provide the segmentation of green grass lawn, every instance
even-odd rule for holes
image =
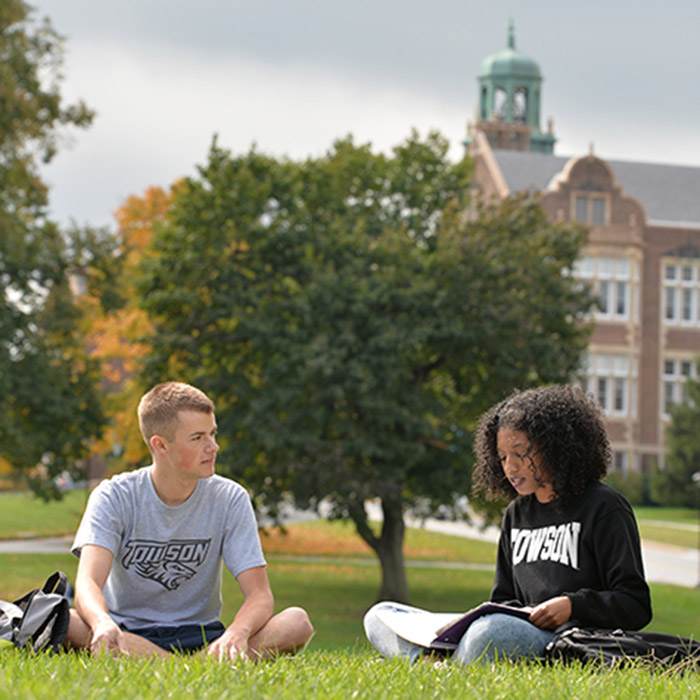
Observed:
[[[364,612],[374,601],[379,588],[380,572],[373,552],[355,533],[352,524],[340,522],[313,521],[290,526],[285,534],[273,529],[262,534],[263,545],[270,564],[269,570],[279,608],[299,604],[308,608],[319,632],[312,644],[328,649],[352,646],[362,636],[359,622]],[[487,598],[492,582],[493,571],[413,568],[409,566],[409,582],[413,604],[435,610],[462,611]],[[0,494],[0,537],[13,533],[53,535],[74,532],[84,506],[85,492],[77,491],[66,494],[64,501],[47,505],[27,495]],[[405,542],[405,555],[408,562],[462,562],[492,566],[495,562],[495,544],[408,528]],[[61,568],[74,578],[77,561],[69,555],[8,555],[0,555],[0,599],[11,600],[41,583],[54,569]],[[700,633],[700,590],[653,584],[654,619],[649,629],[691,636]],[[692,512],[678,509],[639,509],[641,528],[649,521],[691,525]],[[225,616],[229,619],[241,601],[235,581],[225,576]]]
[[[275,596],[277,611],[294,604],[307,608],[316,629],[310,648],[331,650],[365,645],[361,622],[364,612],[375,602],[380,582],[380,571],[376,562],[334,563],[330,562],[300,563],[278,560],[275,555],[269,555],[269,576]],[[412,604],[436,611],[464,611],[488,598],[493,578],[493,572],[419,567],[409,567],[408,574]],[[700,629],[700,590],[669,585],[651,584],[654,618],[647,630],[697,637]],[[77,563],[71,555],[49,555],[1,554],[0,559],[0,598],[11,601],[42,582],[56,569],[64,570],[73,581]],[[237,585],[230,575],[225,574],[223,587],[224,607],[222,615],[225,623],[232,619],[242,599]]]
[[[0,697],[39,700],[98,698],[102,700],[142,700],[220,698],[295,700],[303,699],[343,700],[347,699],[422,700],[432,698],[478,698],[482,700],[580,700],[604,698],[619,700],[687,700],[700,695],[700,673],[666,674],[635,667],[610,671],[575,666],[568,667],[521,663],[463,667],[452,663],[435,664],[421,663],[411,666],[402,660],[384,661],[372,652],[361,650],[309,651],[299,656],[258,664],[219,664],[194,657],[175,656],[165,660],[151,660],[70,655],[32,657],[12,651],[0,653]]]
[[[642,540],[657,542],[661,543],[689,549],[697,549],[700,538],[697,528],[693,530],[688,530],[656,524],[661,521],[650,522],[645,520],[641,520],[638,522],[640,534]]]
[[[188,698],[304,698],[343,699],[360,698],[405,699],[472,697],[483,699],[569,699],[600,698],[660,700],[700,697],[700,672],[673,675],[637,668],[606,670],[521,663],[466,668],[451,664],[420,663],[410,668],[404,661],[384,661],[367,645],[362,628],[362,616],[375,599],[380,583],[379,566],[347,524],[316,522],[290,526],[288,536],[273,531],[263,536],[277,609],[300,604],[308,610],[317,632],[303,655],[260,664],[220,665],[191,657],[176,657],[164,661],[103,657],[75,654],[33,657],[11,649],[0,652],[0,698],[31,698],[35,700],[67,698],[133,699]],[[437,611],[463,611],[489,597],[493,571],[408,566],[408,574],[413,604]],[[70,555],[4,554],[0,556],[0,598],[11,600],[43,582],[55,569],[63,569],[73,581],[78,561]],[[700,631],[700,590],[666,585],[651,585],[655,617],[648,630],[694,636]],[[409,531],[405,544],[409,561],[469,561],[493,564],[495,545],[422,531]],[[225,574],[223,620],[230,621],[242,599],[233,577]]]
[[[62,500],[46,503],[35,497],[29,492],[18,492],[0,493],[0,540],[9,539],[52,536],[75,533],[86,504],[87,496],[85,489],[67,492]]]
[[[671,508],[637,507],[635,511],[638,521],[641,538],[661,542],[687,548],[698,548],[700,537],[700,526],[698,520],[698,512],[691,509]]]
[[[694,509],[682,508],[673,508],[646,506],[639,506],[634,509],[638,519],[661,521],[666,521],[689,524],[698,527],[698,511]]]

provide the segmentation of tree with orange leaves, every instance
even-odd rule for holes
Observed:
[[[110,420],[110,426],[95,450],[101,454],[118,456],[121,463],[134,464],[141,462],[146,456],[136,420],[136,406],[143,389],[139,383],[138,371],[142,360],[149,350],[148,338],[151,331],[151,324],[146,314],[136,303],[136,294],[133,284],[139,263],[147,253],[154,229],[167,215],[171,193],[159,187],[149,187],[142,197],[131,195],[115,213],[118,231],[112,255],[101,255],[101,264],[93,259],[79,274],[86,283],[86,293],[81,296],[81,304],[84,314],[84,335],[92,357],[99,362],[106,391],[105,410]],[[109,264],[118,267],[115,272],[106,269]]]

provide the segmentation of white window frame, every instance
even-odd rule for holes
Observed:
[[[661,370],[661,414],[663,419],[669,419],[671,406],[687,402],[685,383],[688,378],[696,379],[697,371],[695,357],[687,356],[677,356],[663,358]]]
[[[585,356],[581,367],[580,384],[584,390],[594,395],[609,417],[636,417],[637,387],[637,361],[635,356],[617,353],[590,353]]]
[[[638,264],[636,260],[621,257],[609,256],[587,256],[583,255],[576,263],[574,270],[574,276],[589,283],[595,292],[600,303],[593,314],[596,320],[620,322],[625,322],[636,319],[638,311]]]
[[[666,258],[661,261],[662,268],[661,273],[662,286],[661,297],[662,302],[661,307],[662,321],[664,325],[688,328],[700,328],[700,259],[674,259]]]

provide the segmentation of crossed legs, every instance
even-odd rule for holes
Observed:
[[[294,654],[306,644],[313,634],[313,628],[306,611],[298,607],[290,607],[273,616],[259,631],[250,637],[245,652],[248,657],[255,660],[269,658],[283,654]],[[124,652],[133,656],[153,656],[168,657],[170,653],[147,639],[131,632],[123,631]],[[65,644],[70,648],[79,649],[89,649],[92,636],[91,629],[75,610],[71,610],[68,631]],[[205,656],[207,651],[206,647],[199,652]]]
[[[502,614],[491,614],[478,619],[472,624],[460,641],[452,656],[453,661],[466,665],[473,663],[494,661],[494,659],[541,658],[546,646],[553,636],[553,632],[540,629],[526,620]],[[412,608],[399,603],[383,602],[377,604],[368,611],[364,619],[365,632],[370,643],[386,658],[403,657],[414,660],[427,650],[403,639],[389,628],[380,618],[377,613],[385,609],[411,612]]]

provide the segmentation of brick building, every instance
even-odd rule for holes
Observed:
[[[696,373],[696,360],[700,352],[700,167],[606,160],[591,153],[572,157],[555,156],[551,121],[547,133],[540,131],[541,74],[536,63],[517,51],[511,25],[507,49],[484,60],[479,76],[480,100],[477,122],[469,127],[465,145],[476,162],[475,183],[482,198],[500,199],[522,191],[538,191],[543,209],[553,220],[585,222],[590,228],[588,242],[577,265],[576,275],[592,284],[599,298],[594,330],[578,382],[597,396],[605,409],[617,470],[649,470],[654,460],[663,463],[665,442],[664,431],[670,405],[684,400],[684,381]]]

